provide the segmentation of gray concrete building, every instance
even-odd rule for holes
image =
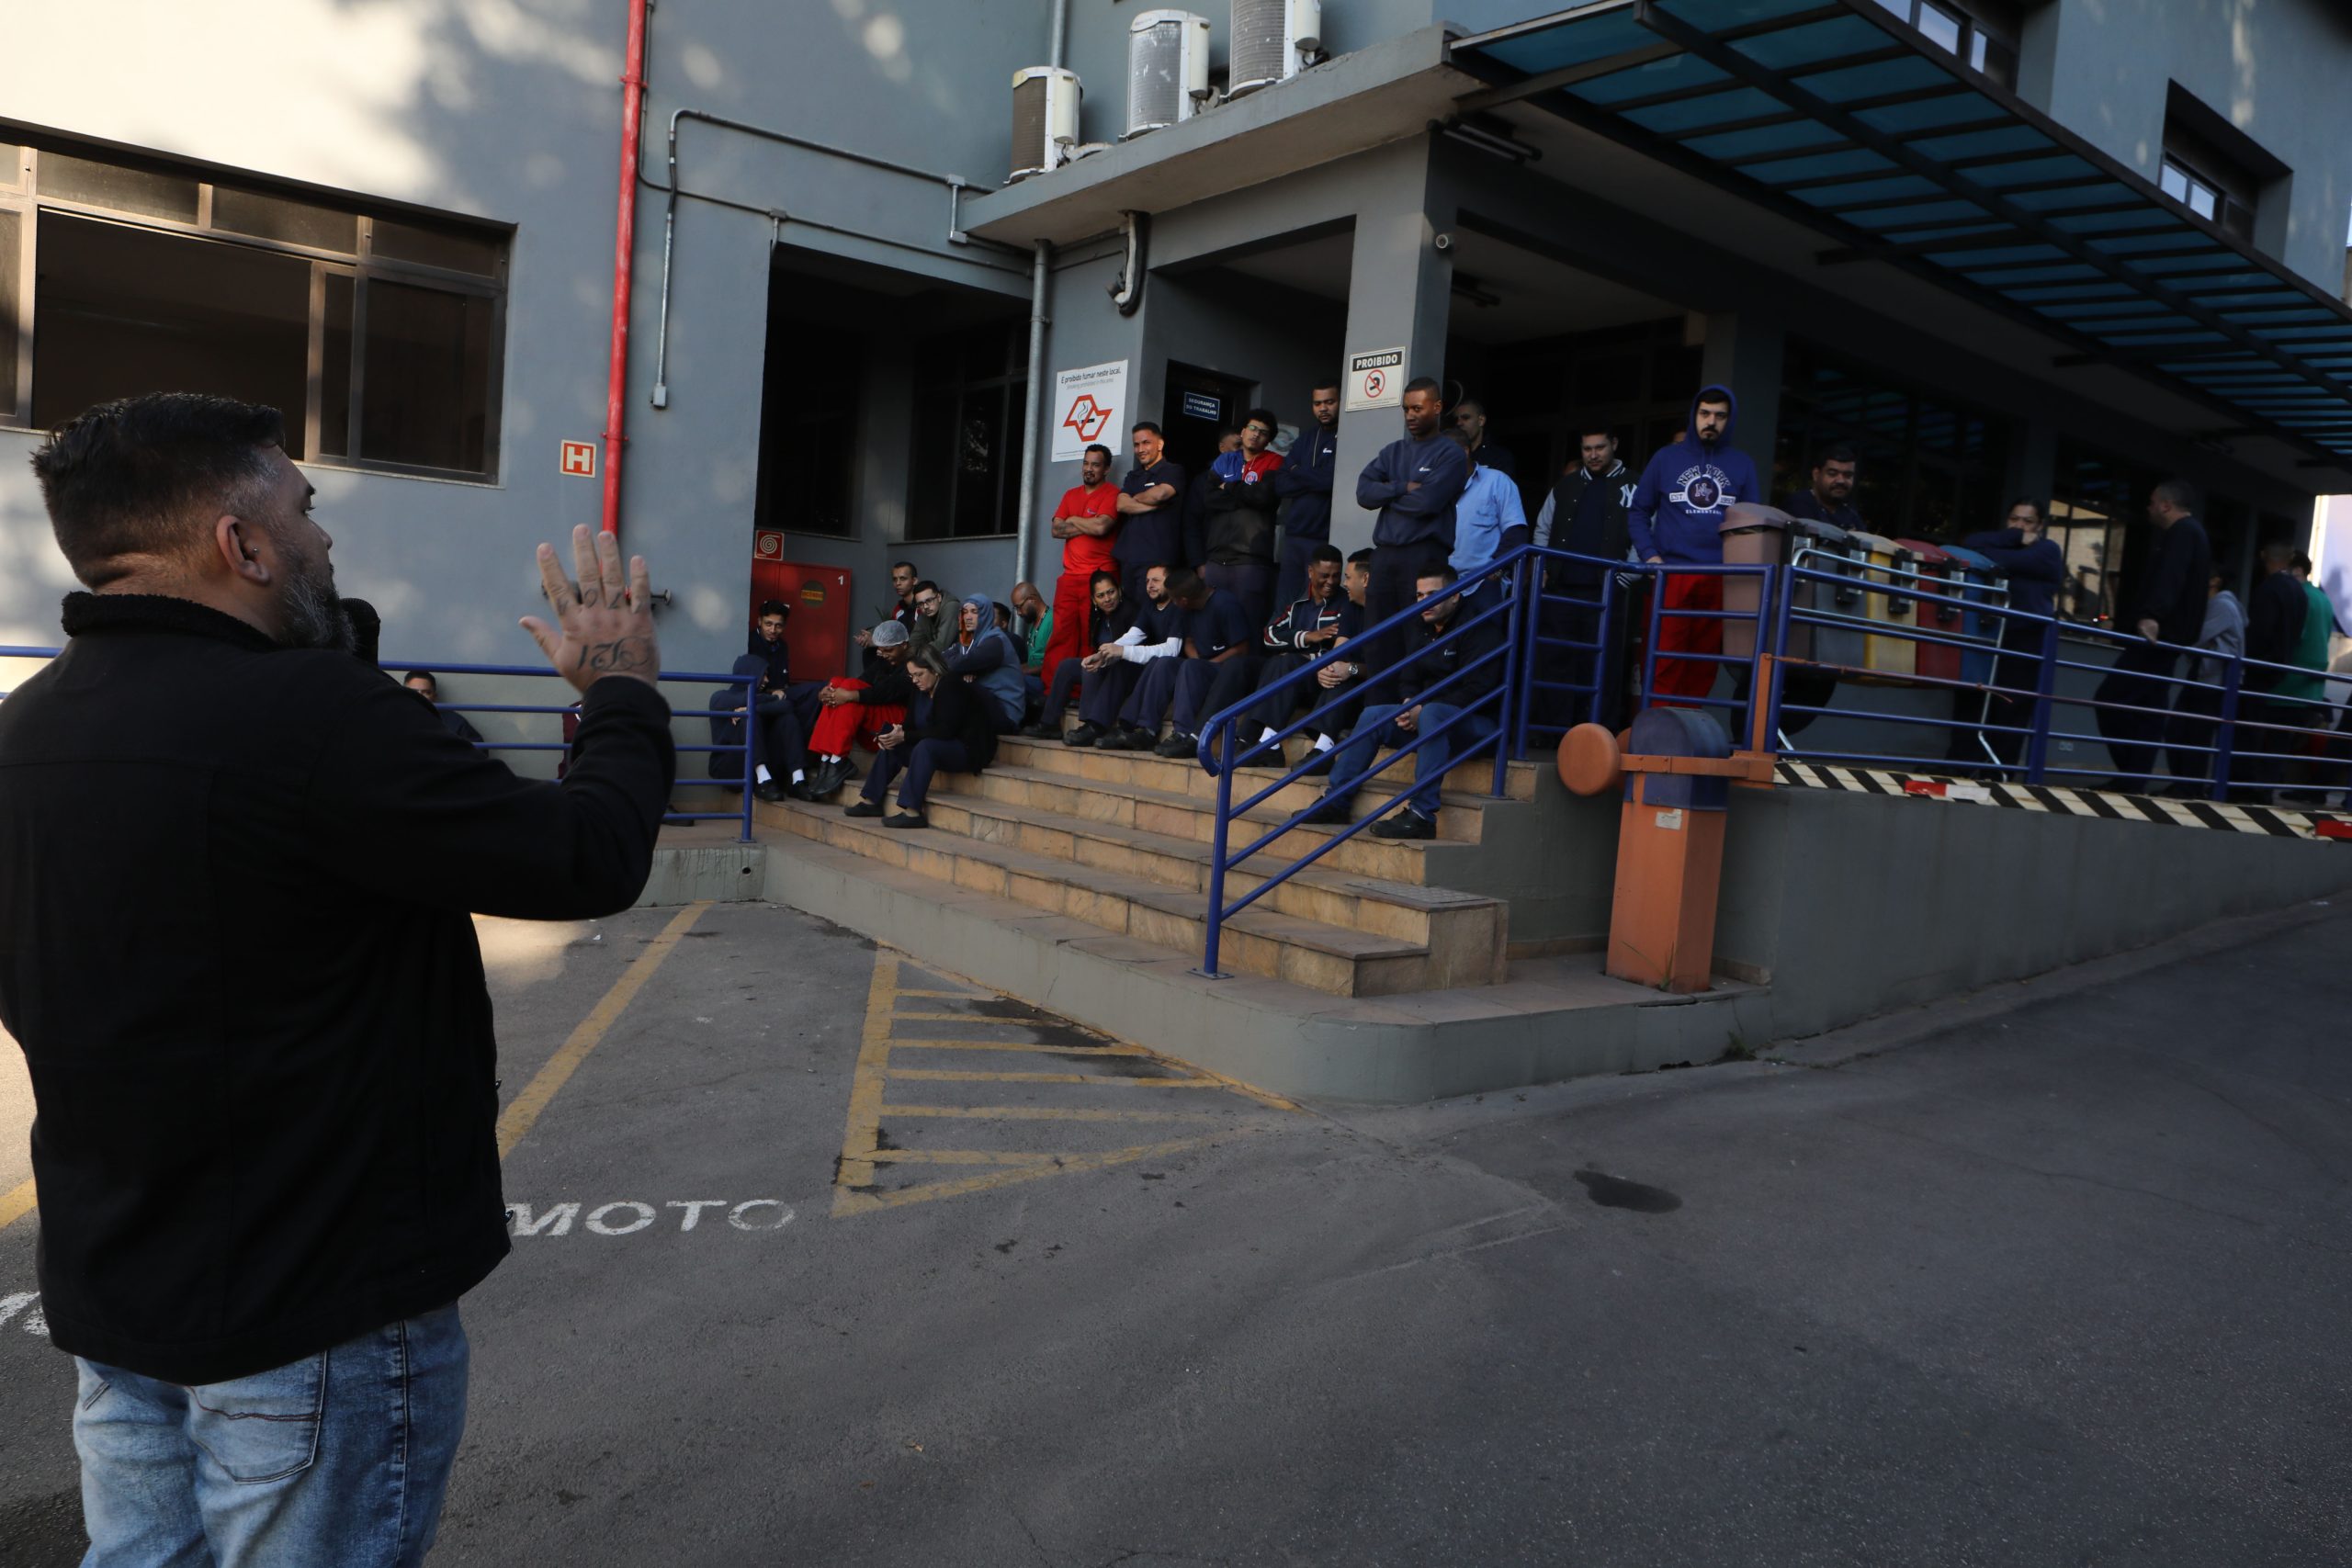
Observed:
[[[1433,375],[1485,407],[1532,509],[1595,420],[1636,460],[1673,435],[1702,380],[1737,389],[1741,443],[1784,489],[1833,441],[1861,452],[1861,508],[1880,533],[1932,538],[1992,526],[2013,493],[2050,497],[2079,586],[2068,612],[2096,617],[2130,588],[2148,485],[2177,471],[2204,486],[2218,554],[2243,575],[2260,539],[2304,532],[2314,495],[2352,488],[2352,312],[2342,300],[2352,140],[2337,84],[2352,72],[2352,17],[2326,0],[1213,0],[1197,28],[1134,0],[662,0],[649,23],[633,243],[615,256],[629,0],[266,0],[236,13],[154,0],[32,0],[14,8],[0,90],[0,457],[96,398],[173,385],[266,399],[287,410],[349,591],[379,604],[389,654],[446,662],[523,660],[535,541],[601,516],[616,258],[630,273],[619,529],[653,561],[674,666],[724,667],[760,594],[783,582],[812,627],[876,619],[899,558],[959,595],[1056,574],[1045,522],[1077,472],[1074,446],[1154,419],[1188,468],[1252,404],[1303,425],[1311,386],[1346,378],[1334,539],[1367,542],[1351,479],[1398,430],[1399,376]],[[0,466],[0,637],[51,643],[66,576],[22,463]],[[1046,102],[1041,65],[1073,72],[1080,106],[1058,122]],[[823,570],[760,576],[760,558]]]

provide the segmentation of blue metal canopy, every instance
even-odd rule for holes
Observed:
[[[1498,85],[1497,99],[1527,101],[1816,228],[1841,243],[1824,261],[1882,260],[1934,279],[2074,344],[2086,359],[2124,366],[2226,411],[2245,432],[2273,434],[2333,460],[2352,459],[2352,310],[2187,207],[1866,0],[1600,0],[1456,42],[1453,62]]]

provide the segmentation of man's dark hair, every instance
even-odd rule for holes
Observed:
[[[1437,393],[1442,401],[1442,392],[1439,382],[1435,378],[1428,377],[1419,377],[1409,381],[1403,389],[1402,395],[1409,395],[1418,391]]]
[[[911,589],[910,595],[919,595],[926,591],[937,593],[942,592],[934,581],[927,579],[918,580]]]
[[[1170,600],[1188,601],[1197,596],[1205,595],[1208,591],[1207,585],[1198,573],[1188,569],[1175,569],[1170,572],[1165,583]]]
[[[1221,446],[1227,437],[1238,437],[1240,431],[1238,425],[1221,423],[1216,429],[1216,442]]]
[[[1269,434],[1269,440],[1280,433],[1281,421],[1272,411],[1263,408],[1251,408],[1245,412],[1242,423],[1246,425],[1251,423],[1262,423]]]
[[[1109,446],[1097,443],[1089,445],[1083,449],[1082,457],[1101,454],[1106,465],[1115,458]]]
[[[2008,501],[2004,509],[2004,517],[2020,506],[2028,506],[2032,508],[2037,517],[2046,519],[2046,509],[2039,499],[2030,496],[2017,496]]]
[[[2307,575],[2312,574],[2315,570],[2315,565],[2312,558],[2307,554],[2298,550],[2290,563],[2291,568]]]
[[[1713,404],[1720,404],[1727,409],[1731,407],[1733,400],[1729,391],[1719,386],[1711,386],[1702,390],[1695,400],[1695,406],[1702,407]]]
[[[1310,564],[1344,564],[1345,558],[1336,547],[1326,543],[1317,546],[1310,554]]]
[[[1007,630],[1013,625],[1015,618],[1012,608],[1002,602],[992,602],[996,627],[1001,630]]]
[[[1450,563],[1441,562],[1422,569],[1415,574],[1415,582],[1433,579],[1439,580],[1449,586],[1459,581],[1459,573]]]
[[[1467,453],[1472,451],[1470,434],[1457,424],[1446,427],[1440,432],[1440,437],[1450,440]]]
[[[436,675],[429,670],[417,669],[406,671],[402,678],[402,684],[406,684],[420,680],[432,683],[437,694],[438,682]]]
[[[1464,397],[1456,403],[1453,411],[1458,418],[1466,410],[1473,411],[1483,415],[1486,412],[1483,402],[1479,399]]]
[[[1597,434],[1614,439],[1614,434],[1606,421],[1597,417],[1589,417],[1577,425],[1577,434],[1580,444],[1583,438]]]
[[[1842,444],[1834,444],[1817,451],[1813,463],[1814,469],[1819,469],[1833,462],[1840,462],[1858,465],[1858,458],[1853,448],[1849,446]]]
[[[58,544],[77,578],[95,590],[127,574],[120,558],[137,555],[179,557],[201,547],[215,516],[253,510],[257,525],[268,526],[258,512],[273,477],[264,449],[284,445],[284,423],[277,409],[205,394],[154,393],[97,404],[52,432],[31,458]]]
[[[2285,541],[2272,541],[2262,546],[2259,552],[2261,558],[2266,562],[2283,569],[2291,567],[2298,554],[2295,546]]]
[[[780,600],[772,598],[764,601],[760,604],[755,619],[763,619],[772,615],[782,615],[788,618],[790,612],[789,606]]]
[[[1091,573],[1089,581],[1090,597],[1093,590],[1107,581],[1114,586],[1118,586],[1121,581],[1118,573],[1105,570],[1100,570]]]
[[[919,575],[919,568],[911,560],[901,560],[893,563],[890,570],[894,573],[902,569],[911,574]]]
[[[2152,491],[2152,499],[2165,499],[2182,513],[2192,516],[2201,513],[2202,497],[2197,487],[2184,479],[2171,478],[2158,483]]]
[[[1328,390],[1337,392],[1341,389],[1341,383],[1338,378],[1313,382],[1310,387],[1310,399],[1313,393]]]
[[[1164,432],[1157,423],[1149,421],[1140,421],[1132,425],[1130,434],[1148,432],[1155,435],[1164,436]]]
[[[1364,565],[1368,569],[1374,558],[1375,552],[1372,547],[1365,547],[1353,552],[1347,557],[1347,563],[1351,565]]]

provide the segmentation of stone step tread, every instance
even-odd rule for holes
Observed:
[[[933,797],[933,808],[943,802],[969,814],[1101,840],[1135,850],[1205,865],[1213,859],[1213,846],[1202,840],[1174,837],[1109,822],[1001,802],[984,796],[958,793]],[[1297,871],[1290,880],[1330,891],[1427,910],[1461,908],[1495,903],[1492,897],[1339,871],[1318,862]],[[1229,871],[1233,875],[1260,880],[1275,875],[1296,862],[1264,850]]]
[[[891,830],[876,818],[847,818],[839,807],[787,802],[770,805],[766,809],[831,826],[878,844],[898,839],[932,851],[986,862],[1020,874],[1069,886],[1096,896],[1123,899],[1182,919],[1205,921],[1207,909],[1206,895],[1119,875],[1114,873],[932,829]],[[1333,927],[1252,906],[1223,922],[1230,930],[1351,962],[1426,956],[1427,945]]]
[[[1214,815],[1215,802],[1199,797],[1141,784],[1125,784],[1082,778],[1057,772],[1018,764],[991,763],[986,773],[1011,779],[1091,793],[1104,793],[1176,809]],[[1241,814],[1234,820],[1250,823],[1261,830],[1287,820],[1294,812],[1279,808],[1270,801]],[[1433,840],[1378,840],[1408,851],[1425,851],[1433,845],[1467,842],[1442,836]],[[1448,793],[1441,797],[1443,807],[1473,809],[1493,803],[1486,796],[1463,797]],[[1370,814],[1371,807],[1386,805],[1395,795],[1384,794],[1374,800],[1369,789],[1360,794],[1355,804],[1358,818]],[[1321,838],[1340,831],[1336,827],[1303,823],[1291,830]],[[1236,797],[1246,798],[1264,784],[1249,784],[1247,773],[1236,776]],[[943,782],[959,781],[972,775],[942,775]]]
[[[1148,766],[1202,771],[1196,758],[1164,758],[1152,751],[1068,747],[1062,743],[1011,733],[999,739],[1000,753],[1035,749],[1069,757],[1091,755],[1128,759]],[[1537,762],[1521,760],[1507,763],[1508,790],[1502,799],[1521,800],[1533,798]],[[1376,774],[1362,786],[1363,793],[1396,794],[1411,787],[1410,777],[1391,777]],[[1473,807],[1495,803],[1497,798],[1482,792],[1447,790],[1446,803]],[[1490,756],[1456,764],[1457,769],[1482,762],[1491,771]],[[1260,775],[1270,782],[1275,774]]]

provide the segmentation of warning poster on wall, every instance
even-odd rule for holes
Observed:
[[[1080,368],[1057,371],[1050,457],[1054,462],[1080,461],[1087,446],[1099,443],[1118,450],[1127,410],[1126,399],[1129,361],[1122,360]]]
[[[1405,349],[1401,347],[1350,353],[1343,407],[1348,412],[1400,406],[1405,380],[1404,370]]]

